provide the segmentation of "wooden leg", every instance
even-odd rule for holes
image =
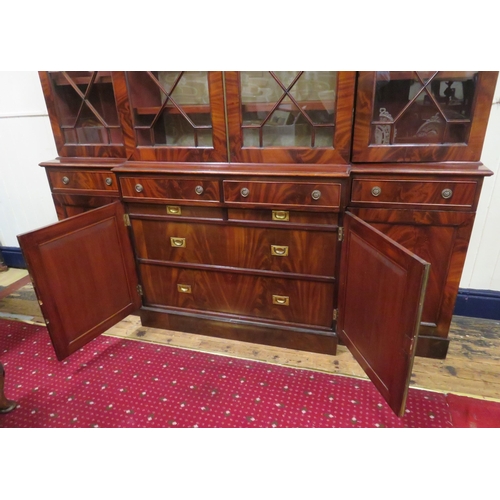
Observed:
[[[9,400],[5,397],[4,391],[5,371],[3,366],[0,362],[0,414],[9,412],[16,408],[17,404],[16,402]]]

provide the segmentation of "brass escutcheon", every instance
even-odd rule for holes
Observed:
[[[177,248],[186,247],[186,239],[184,238],[176,237],[172,237],[170,238],[171,244],[171,246]]]
[[[271,245],[271,254],[275,256],[288,256],[289,251],[289,247],[285,246]]]
[[[188,293],[188,294],[192,293],[191,285],[182,284],[178,284],[177,287],[178,292],[183,293]]]
[[[167,214],[174,215],[181,215],[182,211],[180,206],[167,206],[166,210],[167,212]]]
[[[273,304],[277,305],[288,306],[289,306],[289,297],[287,296],[274,295],[272,296],[273,302]]]
[[[289,212],[287,211],[281,211],[273,210],[272,213],[272,220],[281,221],[289,221]]]

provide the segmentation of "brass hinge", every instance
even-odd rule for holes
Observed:
[[[334,309],[333,312],[333,320],[335,320],[335,322],[338,318],[338,309]]]
[[[343,227],[339,227],[338,230],[338,241],[343,241],[344,235],[344,229]]]
[[[130,218],[128,214],[124,214],[123,217],[125,227],[126,226],[131,226],[130,219]]]
[[[141,285],[139,283],[137,286],[137,291],[139,295],[143,296],[143,290]]]

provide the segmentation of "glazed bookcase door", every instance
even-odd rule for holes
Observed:
[[[43,91],[58,152],[61,157],[125,157],[124,135],[120,123],[114,82],[110,71],[49,71],[39,73]]]
[[[222,73],[205,71],[132,71],[130,72],[115,72],[114,76],[119,82],[119,98],[122,103],[128,101],[128,105],[120,108],[121,119],[124,129],[132,133],[126,135],[127,151],[131,160],[146,161],[227,161],[227,144]]]
[[[358,77],[352,158],[355,162],[479,161],[497,78],[497,72],[465,71],[402,71],[396,72],[359,72]]]
[[[344,223],[344,238],[341,258],[339,294],[339,314],[337,326],[337,333],[367,374],[394,412],[401,417],[404,413],[426,287],[430,265],[426,262],[351,213],[346,212]]]
[[[355,72],[313,71],[247,71],[243,72],[225,72],[225,78],[228,124],[232,162],[307,163],[348,163],[350,159],[351,136],[355,78]]]
[[[49,226],[18,236],[18,240],[27,265],[57,358],[62,360],[130,314],[141,307],[134,257],[127,229],[124,223],[124,210],[120,201],[64,220]]]

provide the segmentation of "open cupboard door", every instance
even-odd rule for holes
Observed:
[[[19,241],[57,357],[62,360],[130,314],[140,308],[141,304],[133,252],[127,229],[124,223],[124,209],[119,201],[67,219],[35,231],[17,236]]]
[[[354,215],[346,212],[344,222],[344,238],[341,260],[339,310],[337,333],[395,413],[400,417],[404,414],[406,400],[412,368],[430,264],[426,262]]]

